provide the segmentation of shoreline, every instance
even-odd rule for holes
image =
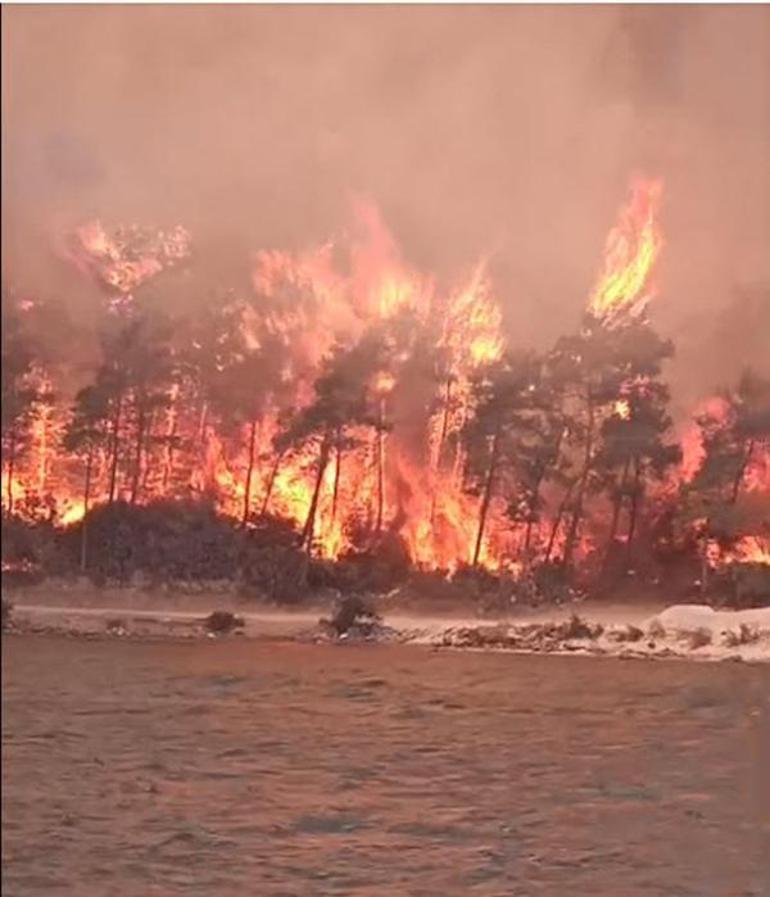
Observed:
[[[770,608],[748,611],[717,611],[701,605],[675,605],[641,619],[640,609],[627,608],[628,614],[617,608],[566,607],[535,611],[504,620],[409,615],[393,612],[372,633],[354,627],[349,634],[334,638],[319,621],[324,609],[288,611],[236,609],[242,624],[228,634],[208,631],[205,610],[65,606],[14,602],[11,622],[3,634],[16,637],[49,636],[103,640],[120,639],[135,642],[189,642],[230,639],[324,645],[368,645],[393,644],[417,646],[434,650],[606,657],[619,659],[717,661],[770,663]]]

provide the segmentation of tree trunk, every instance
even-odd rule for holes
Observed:
[[[12,516],[14,507],[13,484],[16,460],[16,443],[17,443],[15,422],[11,427],[9,438],[8,465],[7,502],[8,516]]]
[[[641,503],[641,465],[637,456],[634,459],[634,481],[629,514],[629,524],[626,548],[627,559],[630,556],[632,543],[635,533],[638,517],[639,508]]]
[[[592,396],[589,389],[587,396],[587,402],[588,422],[583,467],[579,481],[574,510],[572,516],[569,529],[565,543],[564,560],[565,569],[571,564],[579,525],[582,518],[584,497],[592,462],[595,411]]]
[[[450,409],[452,379],[451,375],[447,377],[445,389],[445,397],[442,421],[442,426],[436,458],[436,468],[440,469],[444,443],[448,429]]]
[[[110,474],[108,500],[108,505],[111,505],[115,499],[120,443],[120,431],[123,397],[121,393],[117,399],[114,413],[112,423],[110,445],[110,453],[111,457],[110,466]]]
[[[204,400],[201,405],[201,410],[198,425],[198,440],[201,446],[205,449],[206,443],[206,435],[208,411],[208,403]]]
[[[137,430],[132,478],[130,496],[130,504],[133,505],[136,503],[139,493],[142,465],[142,457],[146,426],[146,413],[144,409],[140,407],[137,420]]]
[[[737,500],[740,488],[742,482],[747,468],[750,462],[754,447],[754,439],[748,441],[749,442],[742,462],[734,480],[731,495],[731,504],[735,504]]]
[[[167,434],[166,454],[163,478],[162,483],[162,491],[165,496],[171,478],[174,462],[174,445],[178,429],[178,419],[175,407],[173,410],[173,418]]]
[[[437,475],[441,467],[441,463],[444,445],[448,428],[450,405],[452,379],[450,374],[446,381],[444,405],[442,419],[442,428],[440,434],[436,457],[434,476]],[[437,492],[436,483],[434,482],[431,496],[430,523],[432,528],[434,522],[437,502]]]
[[[94,451],[93,447],[89,447],[86,464],[83,499],[83,515],[81,525],[80,568],[83,573],[87,568],[87,534],[88,516],[92,475],[93,455]]]
[[[561,502],[552,526],[544,558],[544,563],[548,563],[550,559],[565,511],[569,503],[575,483],[571,483],[566,492]]]
[[[331,515],[332,520],[336,520],[336,515],[338,500],[340,476],[342,456],[342,449],[340,443],[340,436],[338,433],[336,447],[336,459],[334,479]]]
[[[539,504],[540,490],[548,468],[557,465],[562,443],[566,430],[562,427],[554,443],[551,459],[543,461],[534,487],[530,512],[530,517],[528,521],[525,536],[525,552],[529,551],[531,544],[531,535],[534,522],[534,516]],[[560,521],[561,510],[556,524],[556,528],[552,530],[548,544],[546,562],[550,556]]]
[[[616,539],[622,505],[626,487],[628,472],[630,464],[630,459],[627,459],[624,466],[620,481],[617,486],[616,494],[613,498],[613,512],[608,540],[607,551],[608,556]]]
[[[152,410],[145,428],[144,445],[144,456],[145,460],[144,469],[140,477],[140,490],[145,493],[150,483],[152,470],[152,459],[151,448],[153,440],[153,432],[156,414]],[[165,484],[161,483],[162,490],[165,494]]]
[[[385,440],[384,427],[384,403],[381,399],[380,405],[379,420],[379,424],[377,432],[377,484],[378,482],[377,504],[376,532],[380,533],[382,529],[384,515],[385,495],[384,473],[385,453],[384,438]]]
[[[545,474],[545,465],[539,471],[534,484],[528,512],[528,517],[525,531],[524,552],[528,553],[530,548],[532,531],[539,502],[539,496],[540,490]]]
[[[483,541],[483,536],[492,495],[492,488],[498,462],[500,438],[500,424],[494,434],[490,457],[479,514],[477,533],[472,561],[472,566],[477,567]]]
[[[700,590],[701,597],[704,601],[707,593],[709,569],[708,564],[708,534],[710,522],[707,518],[705,522],[705,529],[704,534],[700,541],[700,559],[701,563]]]
[[[275,481],[284,453],[285,452],[279,452],[276,457],[272,468],[270,474],[264,498],[261,507],[260,516],[264,517],[266,515]]]
[[[248,462],[245,487],[243,513],[241,523],[242,527],[247,526],[250,508],[250,499],[254,462],[254,458],[256,439],[257,421],[253,420],[251,424],[250,431],[248,455]]]
[[[305,547],[308,553],[312,552],[313,533],[317,509],[323,478],[328,461],[329,451],[329,441],[328,436],[324,436],[319,452],[319,457],[317,474],[313,493],[305,524],[303,528],[301,540],[301,545]]]

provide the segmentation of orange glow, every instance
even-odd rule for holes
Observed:
[[[629,420],[631,417],[631,408],[627,399],[621,399],[614,402],[613,410],[615,415],[622,420]]]
[[[4,508],[7,506],[9,493],[9,489],[14,504],[23,499],[26,491],[25,486],[21,478],[15,475],[11,478],[7,470],[3,470],[2,475],[2,504]]]
[[[503,350],[500,311],[492,296],[483,266],[476,267],[465,286],[449,294],[446,302],[437,301],[432,281],[405,266],[375,207],[360,202],[356,208],[356,225],[349,237],[303,253],[263,252],[256,254],[252,281],[257,294],[275,302],[268,321],[272,332],[285,335],[297,370],[307,370],[308,381],[296,389],[303,403],[312,397],[312,376],[335,342],[354,343],[371,323],[386,322],[402,311],[412,315],[419,324],[432,312],[440,315],[440,343],[447,351],[454,392],[444,436],[456,435],[470,411],[470,375],[475,368],[499,358]],[[376,521],[379,490],[378,464],[383,466],[384,527],[389,528],[394,518],[406,520],[399,527],[413,561],[423,567],[448,569],[471,559],[479,502],[463,492],[461,477],[462,458],[456,450],[449,471],[439,471],[434,461],[419,458],[400,440],[398,432],[378,434],[362,426],[350,433],[352,445],[338,457],[334,452],[323,474],[314,530],[315,549],[321,556],[335,558],[351,547],[351,529],[355,521]],[[290,519],[301,528],[311,505],[318,460],[318,448],[312,444],[283,456],[271,483],[269,460],[253,483],[252,507],[259,510],[267,499],[268,511]],[[246,462],[243,449],[236,457],[226,461],[223,443],[212,433],[207,463],[223,508],[236,517],[242,505]],[[410,385],[400,383],[398,370],[381,370],[369,385],[384,418],[392,396]],[[275,413],[269,413],[259,430],[257,456],[274,459],[271,441],[278,427]],[[434,444],[443,417],[441,411],[426,421],[428,442]],[[346,251],[349,264],[344,275],[333,264],[334,249]],[[283,306],[280,300],[287,290],[299,300]],[[406,482],[411,495],[407,501],[402,498]],[[482,553],[484,561],[492,555],[485,547]]]
[[[377,374],[373,386],[374,390],[377,394],[382,396],[386,395],[392,391],[396,382],[394,376],[389,372],[384,371]]]
[[[135,227],[117,229],[109,234],[100,221],[96,220],[84,224],[77,228],[64,253],[83,273],[93,277],[113,293],[126,297],[140,285],[188,256],[190,235],[183,227],[178,226],[169,231],[145,232]]]
[[[245,349],[256,352],[278,343],[281,385],[260,404],[250,456],[252,421],[225,428],[210,409],[194,404],[184,383],[173,382],[150,423],[144,447],[136,454],[132,443],[131,399],[128,395],[115,495],[126,499],[131,493],[134,457],[141,457],[140,503],[164,497],[210,497],[220,512],[251,526],[264,513],[288,520],[299,533],[305,526],[319,482],[311,551],[324,558],[337,558],[351,550],[369,547],[391,532],[402,539],[412,562],[420,568],[452,572],[473,561],[482,499],[468,490],[462,431],[475,412],[473,381],[505,353],[502,313],[482,261],[455,288],[439,289],[433,279],[408,266],[374,206],[359,202],[352,228],[319,246],[300,251],[264,250],[252,256],[251,294],[233,301]],[[661,245],[656,219],[661,186],[636,184],[631,200],[608,239],[604,264],[589,306],[592,315],[609,327],[622,315],[639,315],[652,295],[651,271]],[[167,233],[124,228],[110,232],[97,221],[78,229],[70,254],[81,270],[101,283],[109,295],[123,296],[189,253],[188,234],[181,227]],[[59,449],[67,418],[66,404],[38,408],[31,428],[29,449],[15,467],[12,484],[3,470],[3,508],[11,488],[14,506],[32,495],[43,503],[52,494],[60,523],[70,525],[83,518],[84,458],[65,458]],[[362,375],[365,412],[356,426],[318,428],[304,441],[278,453],[273,440],[282,432],[284,412],[308,407],[325,360],[336,347],[350,348],[373,336],[381,340],[385,359]],[[508,502],[520,485],[511,481],[506,497],[491,496],[478,560],[486,569],[520,574],[525,543],[531,558],[552,539],[550,559],[558,558],[565,542],[566,516],[551,534],[562,491],[545,482],[542,518],[529,527],[511,516]],[[88,506],[104,503],[109,493],[110,451],[103,443],[93,457]],[[629,381],[603,407],[602,413],[627,422],[643,382]],[[768,490],[768,452],[756,450],[745,470],[745,491]],[[691,480],[703,460],[699,429],[684,432],[682,478]],[[425,359],[424,371],[415,377],[410,339],[427,336],[438,352]],[[745,541],[736,557],[767,558],[767,543]],[[727,414],[725,403],[715,399],[706,408],[718,418]],[[580,550],[584,555],[591,546],[589,534],[580,533]]]
[[[82,500],[75,500],[59,515],[59,523],[64,526],[69,526],[78,522],[84,517],[85,511],[85,506]]]
[[[653,294],[650,278],[652,269],[661,249],[662,241],[657,222],[657,217],[661,195],[661,184],[656,181],[640,181],[633,186],[631,198],[627,206],[621,210],[619,222],[610,232],[607,239],[602,269],[589,301],[589,311],[595,317],[610,324],[619,313],[636,316],[642,313]]]
[[[734,555],[743,562],[747,562],[770,565],[770,539],[763,538],[760,536],[745,536],[737,545],[734,551]]]

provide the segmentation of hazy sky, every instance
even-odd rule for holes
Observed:
[[[449,278],[467,269],[481,253],[491,252],[495,282],[514,342],[549,340],[576,322],[597,269],[605,237],[634,173],[663,177],[665,249],[655,314],[662,330],[676,338],[692,377],[716,377],[708,346],[717,312],[733,299],[736,289],[770,284],[770,9],[758,6],[539,7],[107,6],[3,7],[3,234],[5,275],[26,286],[55,291],[59,273],[51,258],[51,233],[94,214],[106,220],[188,225],[216,275],[246,264],[251,249],[318,243],[346,222],[351,192],[377,201],[410,262]],[[760,353],[770,344],[749,327]]]

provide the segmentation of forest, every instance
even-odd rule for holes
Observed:
[[[735,383],[714,383],[713,394],[684,420],[673,420],[668,369],[676,348],[653,325],[656,262],[663,247],[659,217],[661,185],[640,180],[611,230],[579,327],[538,350],[517,345],[507,332],[486,266],[479,264],[457,289],[447,288],[406,266],[375,209],[360,206],[361,238],[336,240],[305,252],[258,251],[252,259],[249,288],[212,288],[203,303],[184,303],[195,279],[195,239],[185,230],[87,223],[66,236],[60,256],[101,297],[90,313],[88,335],[57,298],[23,295],[4,279],[2,297],[2,487],[4,576],[85,578],[98,585],[224,583],[255,599],[292,603],[321,590],[388,593],[398,589],[487,603],[562,601],[578,593],[639,598],[653,590],[742,607],[770,602],[770,379],[748,367]]]

